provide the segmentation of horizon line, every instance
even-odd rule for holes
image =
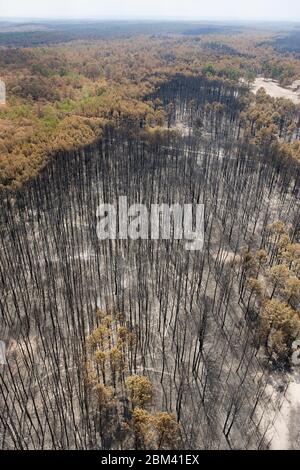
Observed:
[[[0,22],[12,20],[16,21],[27,20],[41,21],[56,20],[66,20],[71,21],[75,20],[86,21],[187,21],[191,22],[212,21],[246,21],[255,22],[294,23],[300,23],[300,18],[285,18],[281,19],[276,17],[225,17],[219,17],[215,16],[209,17],[200,17],[198,18],[186,16],[179,17],[177,16],[163,16],[159,17],[155,16],[101,16],[88,16],[84,17],[78,16],[47,16],[43,17],[37,16],[9,16],[0,18]]]

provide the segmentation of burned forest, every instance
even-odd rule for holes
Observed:
[[[292,107],[287,120],[279,118],[282,143],[274,142],[248,109],[249,89],[246,85],[205,74],[198,75],[177,73],[153,89],[144,99],[165,111],[164,126],[147,129],[144,124],[121,119],[118,125],[107,123],[100,138],[76,149],[56,152],[37,176],[18,188],[5,188],[1,191],[0,232],[1,338],[7,341],[7,363],[0,367],[0,448],[7,449],[267,449],[271,446],[276,422],[288,384],[295,342],[300,333],[299,164],[287,151],[299,133],[299,111]],[[130,204],[204,204],[204,244],[201,250],[187,250],[183,239],[147,239],[137,234],[136,239],[99,239],[97,208],[101,202],[116,204],[124,195]],[[258,94],[257,105],[268,98]],[[291,135],[291,122],[296,122]]]

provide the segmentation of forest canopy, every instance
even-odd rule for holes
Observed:
[[[175,23],[138,26],[126,22],[121,25],[98,24],[78,25],[53,23],[40,25],[28,24],[23,32],[11,31],[8,26],[0,28],[0,76],[7,86],[7,105],[0,108],[0,187],[17,187],[38,174],[53,153],[86,145],[100,138],[106,124],[121,126],[125,123],[138,130],[164,126],[166,122],[166,111],[160,103],[151,101],[149,97],[159,86],[178,74],[191,75],[203,75],[209,79],[235,83],[238,87],[241,78],[248,84],[259,74],[279,80],[283,85],[291,84],[299,75],[300,61],[292,52],[284,56],[268,43],[276,33],[271,30],[264,33],[262,29],[222,26],[209,26]],[[257,131],[256,142],[281,139],[280,131],[282,124],[281,116],[289,106],[289,128],[291,133],[299,113],[289,104],[282,101],[268,102],[268,125],[260,124],[253,116],[260,113],[261,103],[254,103],[250,93],[244,104],[247,120],[241,115],[241,125],[250,125],[251,135]],[[293,155],[298,155],[290,145],[284,152]]]
[[[278,29],[196,24],[140,25],[107,23],[101,34],[96,24],[23,24],[23,32],[8,25],[0,27],[0,75],[6,86],[7,102],[0,109],[0,251],[1,319],[0,340],[7,350],[0,374],[0,449],[144,449],[155,450],[188,449],[270,449],[285,402],[294,415],[294,401],[290,402],[289,387],[298,376],[300,319],[300,100],[288,100],[300,74],[300,62],[293,50],[285,55],[275,47]],[[154,204],[160,207],[163,231],[152,237],[152,219],[143,234],[141,218],[118,204],[125,197],[129,204],[151,210]],[[202,248],[190,250],[181,235],[186,206],[204,210],[194,232]],[[98,231],[108,207],[119,211],[103,240]],[[285,419],[293,435],[284,444],[300,447],[299,426]],[[124,213],[135,229],[133,237],[119,233]],[[271,96],[269,84],[284,93]]]

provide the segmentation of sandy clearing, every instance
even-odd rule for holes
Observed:
[[[299,428],[300,416],[300,374],[298,370],[297,372],[292,378],[292,380],[288,387],[288,389],[280,411],[274,424],[275,431],[271,445],[271,449],[276,450],[289,450],[292,446],[298,448],[298,442],[300,430]]]
[[[284,88],[279,85],[276,81],[270,79],[266,79],[262,77],[257,77],[251,87],[251,89],[255,94],[262,86],[269,95],[275,98],[281,98],[281,97],[289,99],[296,104],[300,104],[300,92],[292,89],[293,85],[289,88]]]

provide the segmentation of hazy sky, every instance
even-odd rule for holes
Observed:
[[[11,17],[60,18],[64,17],[71,18],[186,18],[192,19],[220,18],[240,18],[289,20],[300,20],[300,0],[0,0],[0,19],[4,17]]]

